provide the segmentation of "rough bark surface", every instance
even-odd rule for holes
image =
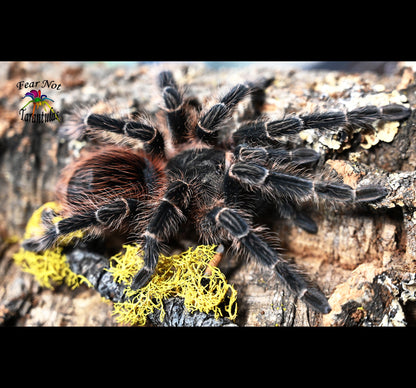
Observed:
[[[399,126],[379,123],[376,131],[360,130],[346,136],[336,132],[319,135],[313,131],[305,131],[299,135],[298,143],[314,148],[323,154],[319,164],[330,176],[336,176],[352,186],[376,183],[389,189],[387,197],[375,205],[351,209],[322,206],[313,214],[320,230],[313,236],[288,223],[276,225],[286,256],[303,268],[329,298],[333,312],[324,316],[310,310],[279,285],[275,275],[254,263],[239,265],[235,259],[220,265],[238,291],[239,314],[235,324],[242,326],[398,325],[415,324],[416,276],[416,117],[413,111],[410,118]],[[53,107],[63,117],[77,105],[90,105],[105,101],[112,106],[130,113],[147,111],[151,116],[157,112],[161,101],[155,78],[161,66],[106,67],[100,64],[52,63],[4,63],[0,63],[0,204],[0,325],[93,325],[97,326],[116,325],[110,303],[105,303],[96,291],[82,286],[74,291],[62,286],[52,291],[39,286],[32,276],[22,271],[12,260],[27,221],[34,210],[47,201],[54,200],[54,188],[61,169],[77,157],[84,144],[57,140],[58,122],[34,123],[21,120],[22,96],[32,88],[18,88],[16,83],[49,80],[61,85],[60,89],[46,88],[41,91],[54,100]],[[403,103],[413,108],[416,104],[415,74],[410,67],[399,67],[393,75],[384,76],[369,72],[352,74],[330,71],[281,71],[269,66],[255,66],[229,70],[210,70],[199,64],[188,65],[171,63],[163,67],[172,69],[179,84],[189,83],[188,93],[197,96],[203,102],[238,82],[273,76],[276,80],[268,87],[264,113],[272,117],[330,109],[351,109],[364,105],[385,105],[389,103]],[[237,121],[243,118],[243,107],[234,114]]]

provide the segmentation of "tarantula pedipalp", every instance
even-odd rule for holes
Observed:
[[[396,104],[381,107],[367,106],[347,112],[337,111],[285,117],[279,120],[258,120],[245,123],[233,132],[226,124],[238,103],[249,95],[257,111],[265,89],[271,80],[260,80],[252,83],[238,84],[209,108],[203,109],[186,99],[169,71],[160,73],[158,80],[164,103],[163,108],[167,125],[156,126],[146,119],[125,120],[90,112],[77,113],[61,127],[60,133],[66,137],[95,136],[106,134],[105,139],[112,144],[91,151],[66,168],[58,185],[58,197],[63,209],[64,219],[53,225],[51,214],[45,213],[43,217],[46,228],[44,236],[24,241],[24,248],[40,252],[52,246],[60,236],[85,228],[87,235],[102,235],[107,231],[125,231],[129,238],[142,245],[144,252],[144,266],[133,279],[132,288],[138,289],[146,284],[154,272],[159,256],[165,245],[188,226],[195,231],[200,241],[206,244],[228,244],[234,252],[246,255],[275,270],[279,278],[296,296],[321,313],[328,313],[331,309],[326,298],[321,291],[307,280],[306,276],[286,261],[278,249],[276,241],[263,225],[255,226],[258,215],[266,205],[277,215],[292,219],[295,224],[313,234],[317,229],[315,222],[300,210],[300,205],[312,200],[322,199],[337,202],[359,203],[375,201],[386,195],[386,189],[375,185],[354,189],[343,183],[316,179],[302,172],[303,168],[316,162],[320,156],[314,151],[304,148],[289,150],[282,147],[282,139],[309,128],[320,130],[341,127],[353,129],[362,126],[369,126],[377,119],[389,121],[406,119],[411,110]],[[131,147],[131,140],[137,141],[142,147]]]

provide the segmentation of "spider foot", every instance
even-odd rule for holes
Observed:
[[[33,252],[38,253],[42,252],[44,249],[41,239],[37,238],[31,238],[23,241],[22,246],[25,250]]]
[[[55,242],[58,236],[57,235],[55,229],[50,229],[41,237],[36,237],[27,239],[23,241],[22,246],[25,250],[30,251],[37,253],[43,252],[47,249],[51,248]]]
[[[383,187],[379,186],[369,185],[370,186],[365,186],[357,189],[356,192],[355,202],[373,202],[379,200],[383,198],[388,194],[388,190]]]
[[[294,294],[311,308],[316,311],[323,314],[327,314],[332,310],[325,295],[316,287],[311,284],[297,268],[283,260],[279,260],[275,263],[274,268],[278,276]]]
[[[311,307],[315,310],[323,314],[327,314],[332,310],[329,304],[327,299],[322,292],[315,288],[308,288],[303,294],[300,298],[302,300]]]
[[[143,267],[134,277],[131,284],[131,289],[136,290],[138,290],[143,287],[148,283],[152,276],[154,272],[154,270],[146,267]]]
[[[307,232],[311,234],[316,234],[318,230],[318,227],[315,221],[307,215],[299,212],[300,213],[297,213],[294,219],[295,224]]]

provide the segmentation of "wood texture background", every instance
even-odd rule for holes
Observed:
[[[275,275],[253,263],[238,265],[233,261],[220,264],[238,291],[239,314],[236,323],[241,326],[394,325],[415,324],[416,283],[415,279],[416,249],[416,132],[415,119],[413,115],[397,129],[384,126],[377,134],[363,131],[350,141],[335,143],[328,137],[305,132],[299,142],[305,141],[322,152],[321,167],[352,185],[375,182],[389,188],[389,195],[377,205],[363,209],[347,209],[323,207],[313,215],[320,229],[316,235],[311,235],[290,224],[276,225],[286,255],[307,271],[328,297],[333,310],[330,314],[323,316],[310,310],[279,285]],[[38,124],[22,121],[18,113],[24,92],[15,86],[20,81],[52,80],[62,85],[60,90],[46,89],[42,91],[55,100],[53,107],[65,117],[76,104],[98,104],[102,101],[124,111],[147,111],[152,116],[158,111],[161,101],[155,80],[161,65],[139,65],[126,68],[70,63],[12,63],[2,62],[0,69],[0,325],[93,326],[116,326],[111,305],[103,302],[97,292],[82,286],[74,291],[62,286],[52,290],[41,288],[31,275],[23,272],[11,259],[19,247],[15,240],[22,237],[25,225],[32,212],[42,204],[54,199],[54,187],[61,169],[77,157],[84,143],[59,141],[57,137],[58,122]],[[403,66],[397,68],[392,75],[380,75],[370,72],[348,74],[334,71],[279,70],[267,65],[218,70],[208,69],[201,64],[168,63],[163,67],[173,70],[178,83],[189,83],[188,93],[197,96],[203,102],[236,83],[272,75],[276,80],[267,90],[265,113],[275,118],[287,114],[374,104],[380,106],[397,101],[416,107],[416,85],[413,69]],[[237,120],[244,112],[240,107],[235,114]]]

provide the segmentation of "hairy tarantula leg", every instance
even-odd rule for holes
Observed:
[[[275,269],[277,274],[282,282],[298,297],[308,304],[314,309],[324,314],[329,313],[331,309],[326,298],[319,289],[311,285],[299,271],[288,263],[264,241],[255,234],[247,223],[235,210],[224,207],[216,207],[207,214],[207,218],[211,220],[216,226],[225,229],[230,235],[234,239],[256,259],[260,263],[264,265]]]
[[[318,227],[314,220],[307,215],[297,209],[291,204],[286,202],[282,202],[282,203],[278,205],[278,209],[279,213],[283,218],[291,220],[297,226],[301,228],[307,232],[312,234],[316,234],[318,230]]]
[[[252,82],[247,83],[251,89],[251,100],[254,110],[256,116],[259,116],[261,114],[264,104],[266,100],[266,94],[265,89],[271,85],[275,79],[274,77],[265,78],[267,77],[262,77]]]
[[[297,166],[312,164],[316,163],[320,159],[320,154],[311,149],[305,148],[301,148],[292,150],[278,149],[259,147],[251,147],[246,144],[243,144],[236,147],[234,154],[239,161],[244,162],[258,162],[266,164],[268,162],[277,162],[283,164],[290,164]]]
[[[167,123],[174,143],[183,143],[187,141],[186,134],[187,134],[186,119],[187,121],[186,113],[184,109],[182,93],[178,89],[177,85],[173,77],[172,71],[164,71],[159,74],[159,86],[162,91],[162,96],[164,101]]]
[[[86,118],[85,122],[90,128],[95,129],[102,130],[118,134],[124,135],[137,140],[143,142],[143,146],[146,152],[152,155],[163,157],[165,157],[164,140],[162,135],[157,128],[147,122],[141,121],[131,121],[118,119],[105,115],[91,113]]]
[[[238,182],[247,190],[258,190],[264,194],[265,198],[273,201],[279,198],[292,198],[300,200],[306,200],[316,195],[321,198],[339,201],[359,203],[375,201],[384,197],[387,195],[387,190],[380,186],[365,186],[360,188],[354,189],[348,185],[341,183],[326,181],[316,181],[303,177],[269,170],[266,168],[253,163],[245,163],[237,162],[228,169],[228,176]]]
[[[125,218],[136,213],[140,207],[139,201],[128,199],[119,199],[108,205],[105,205],[92,212],[76,214],[70,217],[64,219],[54,224],[51,217],[45,215],[45,221],[48,223],[46,231],[42,237],[28,239],[23,242],[24,249],[36,252],[40,252],[50,248],[55,244],[59,237],[73,232],[93,226],[101,225],[108,229],[117,229]]]
[[[214,144],[217,140],[219,130],[221,126],[230,116],[233,110],[238,103],[249,94],[251,90],[249,86],[245,84],[238,84],[229,91],[222,99],[203,114],[197,124],[196,131],[196,136],[203,141],[210,144]]]
[[[293,221],[295,224],[297,226],[309,233],[312,234],[316,234],[318,231],[318,227],[315,221],[307,215],[295,210],[296,213],[294,218]]]
[[[166,240],[177,232],[180,226],[186,219],[185,212],[189,205],[191,199],[192,189],[191,184],[179,179],[170,183],[163,197],[156,208],[143,235],[144,243],[143,247],[144,251],[144,266],[135,276],[131,284],[131,288],[136,290],[145,286],[153,274],[156,267],[161,249],[161,243]]]
[[[141,121],[135,121],[118,119],[107,115],[99,114],[88,112],[77,112],[72,114],[70,118],[59,130],[59,134],[65,138],[81,138],[84,133],[88,135],[93,135],[98,132],[103,131],[125,136],[135,139],[143,143],[144,150],[150,154],[161,157],[165,157],[165,146],[163,137],[159,130],[148,122],[143,120]],[[117,144],[120,141],[117,138],[108,140]]]
[[[343,127],[355,128],[364,127],[371,127],[373,122],[379,119],[387,121],[398,121],[403,120],[409,117],[411,113],[410,109],[398,104],[392,104],[381,107],[371,106],[361,107],[348,112],[339,111],[315,113],[308,115],[294,116],[272,121],[260,121],[243,125],[233,134],[234,140],[238,143],[247,142],[251,144],[257,144],[260,142],[279,142],[284,136],[296,134],[303,130],[313,128],[324,130],[332,128]]]

